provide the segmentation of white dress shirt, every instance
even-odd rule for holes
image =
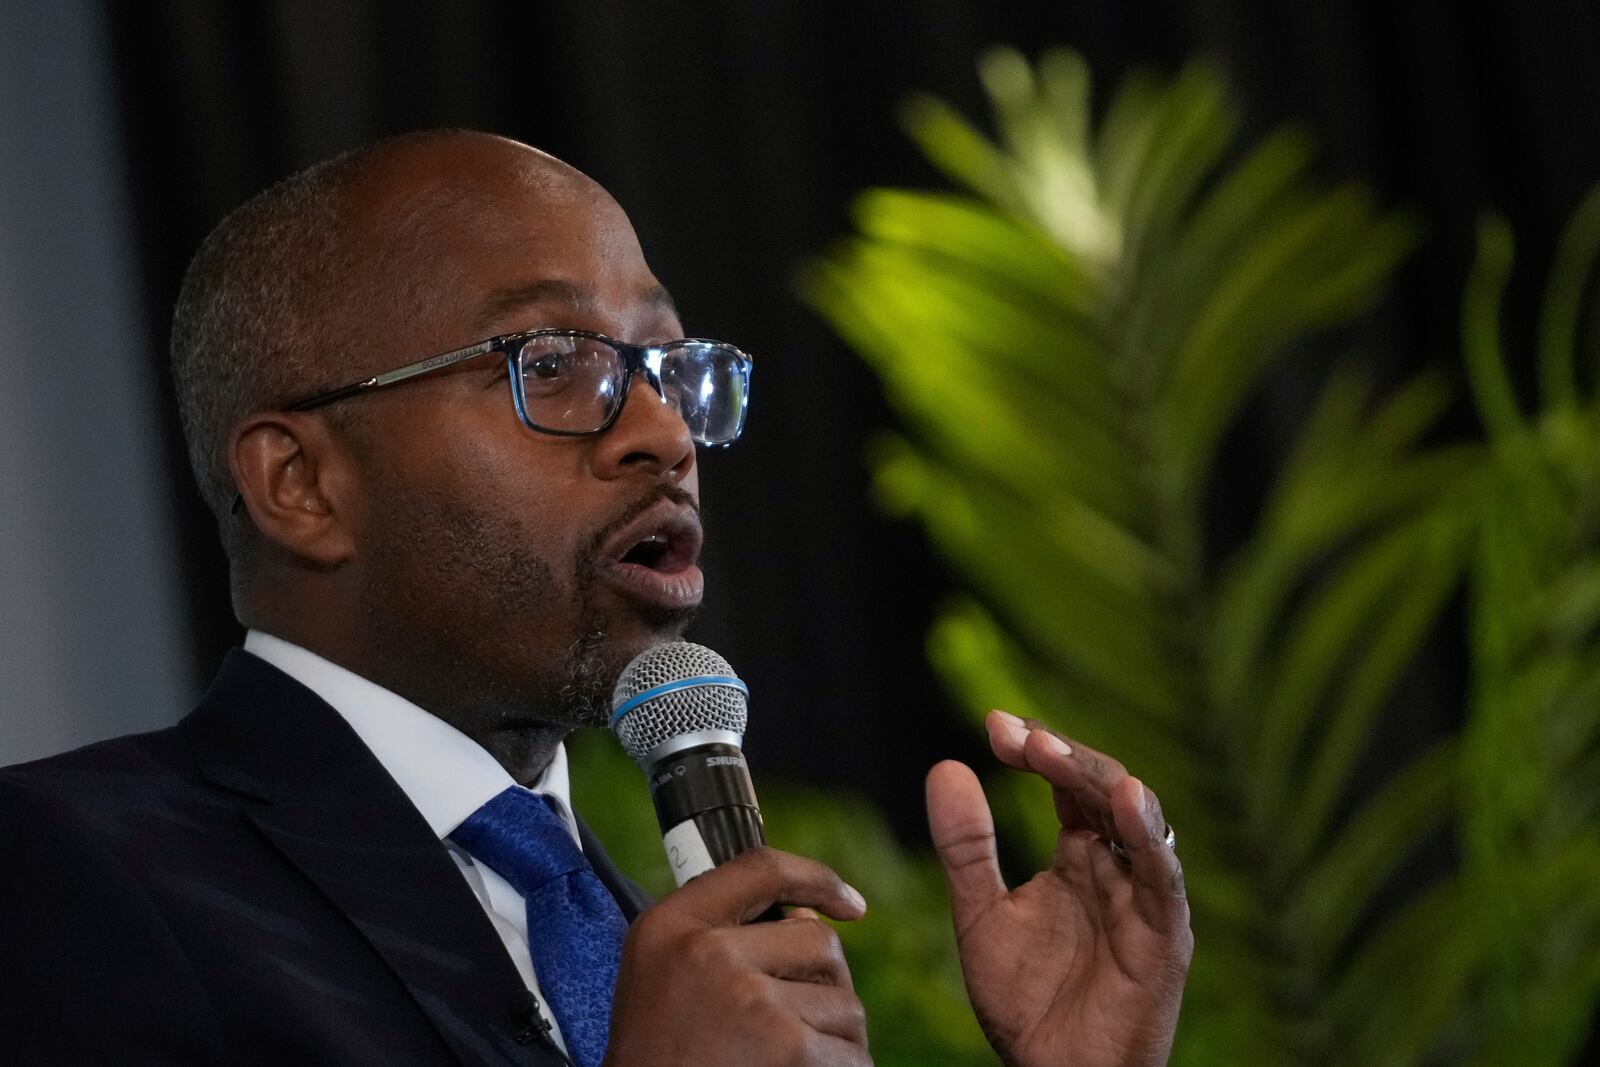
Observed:
[[[248,631],[243,648],[307,686],[341,715],[412,802],[454,860],[504,944],[525,983],[537,999],[541,1015],[552,1024],[550,1036],[565,1053],[566,1047],[558,1025],[538,985],[527,940],[526,908],[523,896],[490,867],[479,865],[447,836],[484,803],[516,783],[491,754],[451,725],[392,692],[297,645],[255,629]],[[571,809],[568,765],[564,746],[559,744],[549,765],[530,789],[551,798],[576,843],[579,837]]]

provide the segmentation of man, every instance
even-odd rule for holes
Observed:
[[[175,727],[0,771],[0,832],[10,849],[2,885],[7,983],[0,1023],[24,1062],[215,1063],[866,1064],[866,1025],[835,935],[817,916],[857,919],[865,902],[821,863],[767,849],[747,854],[649,905],[615,869],[567,806],[564,735],[605,720],[607,695],[622,665],[650,644],[680,635],[700,597],[697,443],[726,443],[742,424],[747,357],[728,345],[689,341],[620,208],[594,182],[549,156],[495,136],[457,131],[407,135],[317,166],[260,195],[221,223],[191,264],[174,320],[173,365],[195,472],[228,546],[236,613],[249,632],[196,710]],[[958,944],[974,1010],[1001,1057],[1012,1064],[1152,1064],[1166,1059],[1191,948],[1181,874],[1157,801],[1112,760],[995,712],[988,729],[998,759],[1051,781],[1064,828],[1053,868],[1008,893],[996,869],[991,816],[973,773],[942,763],[928,778],[929,823],[949,880]],[[776,903],[792,909],[782,921],[751,922]]]

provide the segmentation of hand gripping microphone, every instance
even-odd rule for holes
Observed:
[[[653,646],[632,660],[622,672],[613,692],[612,728],[628,755],[645,771],[673,874],[678,885],[745,851],[765,844],[763,824],[741,746],[747,719],[747,688],[721,655],[701,645],[680,641]]]

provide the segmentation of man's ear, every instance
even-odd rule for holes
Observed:
[[[355,515],[357,478],[353,457],[323,419],[308,413],[275,412],[252,415],[236,427],[230,439],[229,458],[235,482],[251,521],[266,538],[292,554],[329,568],[354,557],[353,519]]]

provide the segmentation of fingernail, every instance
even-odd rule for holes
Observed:
[[[1070,745],[1060,738],[1052,734],[1048,734],[1049,745],[1057,754],[1063,757],[1071,756],[1073,751]]]
[[[1155,797],[1143,784],[1142,780],[1138,780],[1139,784],[1138,791],[1138,803],[1140,812],[1153,816],[1158,811],[1159,803]]]
[[[846,897],[856,905],[861,911],[865,912],[867,906],[864,896],[856,889],[847,883],[843,883],[843,887]]]
[[[1029,731],[1023,720],[1010,713],[995,709],[995,715],[1006,733],[1017,746],[1025,745]]]

